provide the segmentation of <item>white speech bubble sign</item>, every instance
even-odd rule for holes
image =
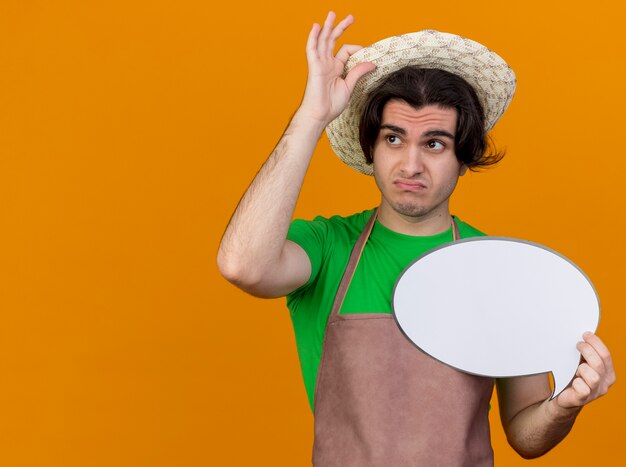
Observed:
[[[399,277],[393,292],[393,314],[403,333],[419,348],[437,360],[464,372],[491,377],[508,377],[552,372],[554,380],[553,398],[566,388],[573,378],[581,359],[576,346],[585,331],[596,331],[599,320],[599,300],[592,283],[580,268],[563,256],[547,247],[523,240],[503,237],[478,237],[457,241],[430,251],[413,262]]]

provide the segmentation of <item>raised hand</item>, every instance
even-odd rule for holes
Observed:
[[[344,79],[342,75],[345,64],[349,57],[363,47],[356,45],[343,45],[334,56],[334,49],[337,41],[343,33],[354,21],[353,17],[349,15],[333,27],[336,14],[330,11],[323,25],[314,24],[309,34],[306,50],[309,71],[305,93],[300,109],[301,114],[320,122],[325,126],[340,114],[346,107],[355,84],[361,76],[375,69],[375,65],[369,62],[363,62],[354,67]]]

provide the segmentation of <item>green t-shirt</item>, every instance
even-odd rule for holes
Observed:
[[[293,220],[287,238],[300,245],[306,252],[310,259],[312,271],[309,281],[286,297],[294,329],[303,378],[310,404],[313,409],[314,392],[327,320],[330,314],[334,298],[354,244],[374,210],[369,210],[347,217],[334,216],[330,218],[317,217],[313,221]],[[393,287],[401,272],[415,259],[433,248],[453,240],[452,229],[433,236],[416,237],[392,232],[377,221],[365,247],[342,306],[340,313],[391,313],[391,303]],[[485,235],[479,231],[457,219],[461,238]]]

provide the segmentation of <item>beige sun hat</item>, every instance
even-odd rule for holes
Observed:
[[[346,108],[326,129],[333,150],[345,163],[354,169],[367,175],[373,175],[373,166],[367,163],[359,142],[359,122],[369,93],[383,79],[393,72],[405,66],[442,69],[462,77],[474,88],[485,112],[485,128],[487,132],[492,128],[507,108],[513,96],[516,85],[515,74],[502,58],[481,44],[460,36],[431,30],[424,30],[418,32],[387,38],[358,51],[349,58],[344,69],[344,76],[357,64],[366,61],[376,64],[378,68],[359,79]]]

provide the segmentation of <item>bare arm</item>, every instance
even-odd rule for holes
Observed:
[[[346,61],[360,46],[345,45],[333,56],[336,41],[353,21],[350,15],[333,27],[335,16],[331,11],[322,27],[315,23],[309,35],[306,48],[309,73],[304,97],[301,105],[278,144],[253,181],[241,200],[226,229],[218,251],[218,266],[223,276],[242,289],[254,295],[264,297],[274,297],[286,295],[307,281],[311,272],[310,262],[304,250],[294,243],[285,240],[298,196],[316,144],[326,125],[343,111],[358,78],[374,68],[374,64],[364,63],[357,66],[342,80],[341,75]]]
[[[579,367],[575,378],[570,386],[554,399],[548,401],[551,391],[547,375],[538,375],[498,380],[497,385],[501,419],[509,443],[522,457],[531,458],[543,455],[559,443],[570,431],[578,414],[583,406],[605,394],[615,381],[615,374],[610,353],[602,341],[593,333],[586,333],[578,346],[584,360]]]

